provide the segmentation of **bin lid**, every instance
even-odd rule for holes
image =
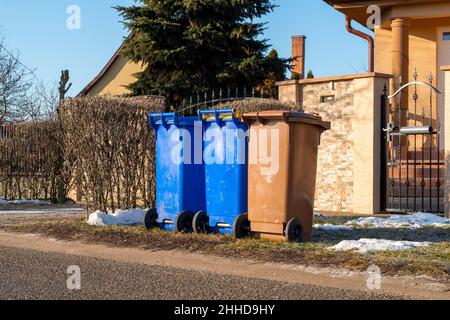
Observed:
[[[256,122],[263,123],[267,121],[279,120],[283,121],[287,123],[305,123],[315,125],[321,127],[325,130],[329,130],[331,127],[331,123],[327,121],[323,121],[321,117],[317,115],[300,112],[284,111],[279,110],[275,111],[266,111],[249,113],[243,114],[242,118],[246,123],[250,124]]]
[[[153,114],[149,114],[149,120],[151,127],[155,128],[155,127],[163,125],[171,125],[190,126],[194,125],[195,120],[196,121],[201,121],[199,117],[197,116],[190,117],[180,116],[176,113],[151,113]]]
[[[202,121],[209,122],[215,122],[219,121],[230,122],[240,122],[241,118],[236,109],[211,109],[207,110],[201,110],[199,111],[199,115]]]

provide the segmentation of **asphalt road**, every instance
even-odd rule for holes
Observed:
[[[343,290],[282,282],[227,276],[206,272],[195,272],[171,267],[151,266],[134,263],[123,263],[111,260],[107,260],[55,253],[47,253],[39,251],[6,247],[0,247],[0,299],[148,299],[152,300],[169,299],[210,300],[251,299],[284,299],[291,300],[336,299],[340,300],[353,299],[402,299],[400,297],[370,294],[348,290]],[[67,285],[67,268],[72,265],[80,266],[81,273],[81,290],[68,290]]]

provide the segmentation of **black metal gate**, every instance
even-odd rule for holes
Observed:
[[[437,95],[442,93],[434,86],[431,76],[428,82],[417,81],[417,73],[414,74],[414,81],[401,86],[397,91],[390,96],[387,95],[387,87],[382,102],[382,107],[385,111],[382,116],[382,121],[385,125],[382,133],[385,152],[382,155],[382,204],[384,211],[401,213],[416,212],[443,213],[445,160],[442,146],[441,117],[438,109],[433,102]],[[406,108],[403,100],[412,87],[413,94],[408,96],[413,103]],[[419,88],[423,88],[426,93],[426,99],[419,99]]]

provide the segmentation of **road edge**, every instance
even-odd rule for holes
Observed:
[[[228,258],[198,253],[192,253],[177,251],[151,251],[135,248],[124,248],[110,247],[98,244],[90,244],[78,241],[61,241],[35,234],[28,234],[0,232],[0,246],[34,250],[110,260],[127,263],[135,263],[149,265],[165,266],[200,272],[210,272],[225,275],[311,285],[371,293],[406,296],[418,299],[435,299],[450,300],[450,284],[424,276],[419,277],[407,276],[390,276],[382,275],[381,290],[368,290],[367,285],[367,273],[329,268],[310,267],[301,265],[293,265],[277,263],[264,263],[233,258]]]

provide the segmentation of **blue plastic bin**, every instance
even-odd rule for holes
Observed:
[[[206,193],[206,212],[200,212],[194,217],[193,228],[196,233],[208,232],[239,235],[243,228],[250,229],[247,222],[248,190],[248,166],[247,162],[248,156],[248,125],[241,120],[233,109],[226,110],[205,110],[199,112],[203,123],[203,141],[205,169]]]
[[[198,117],[180,117],[175,113],[149,114],[150,126],[155,130],[156,142],[156,208],[146,211],[145,224],[148,229],[155,227],[182,232],[192,232],[192,220],[196,212],[205,210],[206,206],[205,197],[205,186],[204,165],[201,156],[195,156],[195,151],[201,155],[202,147],[202,123]]]

